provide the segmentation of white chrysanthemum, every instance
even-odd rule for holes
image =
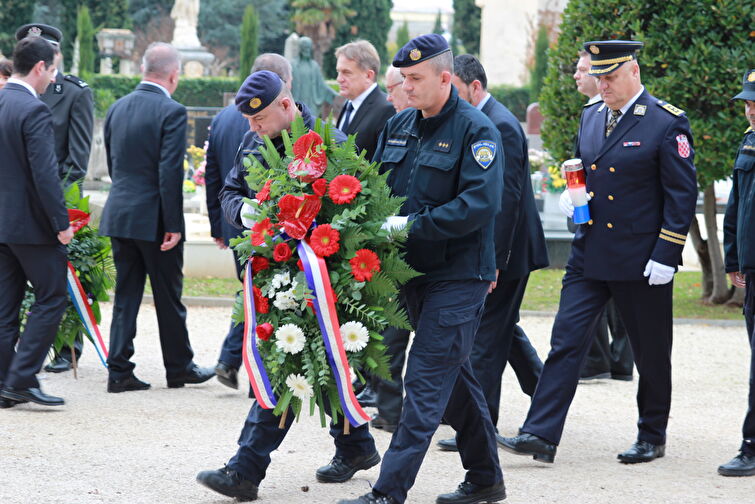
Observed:
[[[303,349],[305,342],[305,336],[302,330],[295,324],[285,324],[277,329],[275,333],[276,341],[276,346],[283,351],[287,353],[294,354],[298,353]]]
[[[291,283],[290,274],[287,271],[285,272],[274,275],[271,281],[271,289],[276,290]]]
[[[286,380],[286,384],[292,391],[294,396],[302,400],[310,399],[313,395],[313,386],[307,381],[305,377],[300,374],[290,374]]]
[[[287,291],[283,291],[276,293],[275,298],[273,302],[274,306],[280,310],[292,310],[298,307],[298,304],[292,290]]]
[[[366,327],[359,322],[351,321],[343,324],[340,328],[341,335],[345,350],[351,352],[356,352],[361,350],[366,347],[369,340],[369,333]]]

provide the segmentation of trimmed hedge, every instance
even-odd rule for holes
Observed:
[[[515,87],[503,85],[495,86],[489,87],[488,90],[493,97],[504,105],[523,123],[526,119],[526,111],[530,101],[530,87]]]
[[[188,78],[182,77],[176,91],[173,96],[176,100],[186,106],[217,107],[223,107],[222,97],[224,92],[236,92],[238,88],[238,82],[236,78],[218,77]],[[111,104],[118,99],[134,90],[141,80],[140,76],[104,75],[94,74],[88,83],[94,92],[96,114],[103,118]]]

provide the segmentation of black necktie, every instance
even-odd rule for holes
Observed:
[[[611,110],[611,115],[608,122],[606,129],[605,136],[608,137],[616,127],[618,119],[621,114],[621,110]]]
[[[352,103],[349,99],[345,106],[344,117],[342,125],[340,129],[345,132],[348,127],[350,123],[350,118],[354,108]]]

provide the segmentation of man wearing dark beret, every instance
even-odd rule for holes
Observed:
[[[406,198],[399,215],[389,219],[388,226],[410,225],[406,248],[406,260],[423,275],[410,281],[403,288],[408,314],[415,331],[404,380],[405,396],[399,421],[381,466],[380,476],[369,493],[353,500],[341,500],[342,504],[401,504],[406,501],[433,436],[442,418],[457,431],[456,440],[466,476],[456,491],[438,496],[437,504],[499,502],[507,497],[497,453],[495,432],[484,397],[470,364],[473,341],[483,312],[485,297],[496,281],[494,218],[501,209],[504,155],[499,132],[486,115],[462,99],[451,82],[454,63],[451,51],[443,36],[432,34],[414,38],[398,51],[392,64],[400,69],[410,108],[389,119],[379,140],[373,161],[382,162],[382,170],[391,170],[387,181],[394,195]]]
[[[693,141],[688,120],[683,111],[649,94],[642,84],[636,54],[643,44],[636,41],[611,40],[587,42],[584,47],[591,55],[590,75],[596,76],[602,100],[584,108],[580,123],[576,153],[584,164],[591,220],[579,226],[573,241],[551,337],[551,348],[527,416],[518,436],[502,440],[504,448],[521,455],[529,455],[542,462],[553,463],[568,411],[576,390],[582,364],[591,345],[595,326],[609,299],[613,299],[627,330],[639,376],[637,399],[639,415],[637,441],[617,459],[626,464],[649,462],[664,455],[671,399],[671,371],[673,278],[681,259],[688,229],[694,216],[698,191],[695,175]],[[573,204],[566,190],[561,198],[561,208],[568,217],[573,213]]]
[[[278,153],[285,157],[285,147],[280,132],[290,129],[291,124],[300,114],[307,128],[313,129],[315,120],[306,105],[295,102],[290,91],[277,74],[264,70],[251,74],[243,83],[236,96],[236,106],[249,122],[250,130],[245,135],[231,171],[220,194],[220,201],[227,220],[238,229],[249,228],[254,223],[247,218],[255,212],[255,204],[244,203],[245,199],[254,200],[255,193],[244,180],[247,173],[242,160],[250,154],[266,167],[266,163],[259,149],[264,145],[264,137],[270,138]],[[292,410],[288,412],[283,428],[279,427],[280,418],[274,415],[271,409],[263,409],[256,400],[252,405],[240,435],[238,451],[222,469],[201,471],[196,477],[199,483],[221,494],[244,501],[257,499],[259,486],[271,461],[270,454],[278,448],[286,436],[296,416]],[[349,436],[343,433],[343,416],[339,416],[337,422],[331,423],[330,432],[334,439],[336,452],[330,463],[316,470],[316,480],[325,483],[339,483],[347,481],[358,471],[368,469],[378,464],[380,459],[367,424],[351,429]],[[337,142],[345,142],[346,136],[337,129],[333,131]],[[330,411],[326,401],[325,411]]]
[[[744,314],[751,348],[749,406],[743,425],[743,439],[739,454],[730,461],[718,468],[719,475],[728,476],[755,476],[755,350],[755,279],[755,68],[744,74],[742,91],[732,99],[744,101],[744,111],[749,123],[735,160],[732,179],[733,185],[724,219],[724,233],[725,267],[733,285],[745,289]]]
[[[45,24],[33,23],[20,27],[16,33],[16,40],[37,36],[49,42],[55,51],[55,80],[40,97],[52,112],[55,141],[55,151],[58,163],[58,172],[60,180],[67,186],[78,181],[82,181],[87,171],[92,138],[94,105],[92,92],[87,83],[73,75],[63,75],[62,70],[62,53],[60,47],[62,40],[62,33],[56,28]],[[70,347],[65,346],[44,369],[48,372],[63,372],[69,370],[73,359]],[[80,359],[82,348],[82,335],[78,334],[74,343],[76,358]]]

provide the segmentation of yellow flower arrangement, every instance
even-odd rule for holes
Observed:
[[[545,186],[549,192],[556,193],[562,192],[566,185],[566,179],[562,176],[560,167],[555,165],[549,165],[548,168],[548,176],[545,182]]]

